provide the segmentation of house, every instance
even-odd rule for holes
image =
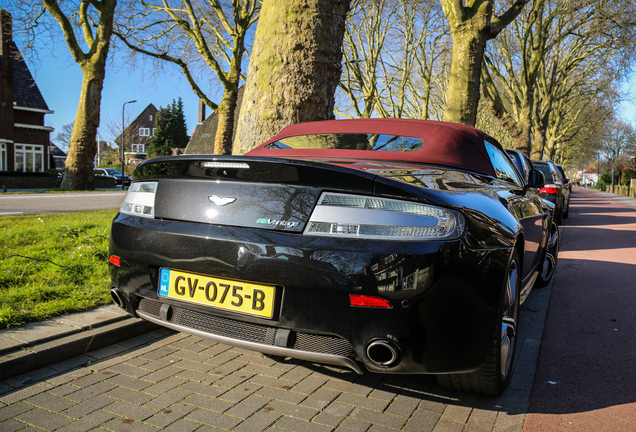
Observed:
[[[206,118],[206,106],[201,99],[199,105],[198,123],[183,154],[214,154],[214,148],[216,133],[218,126],[218,117],[215,112]],[[240,110],[244,93],[244,86],[241,86],[238,93],[237,104],[234,117],[234,127],[233,136],[235,136],[239,117]]]
[[[151,140],[154,135],[155,125],[159,110],[151,103],[124,129],[125,145],[125,149],[129,150],[124,152],[125,158],[126,165],[136,165],[147,158],[147,150]],[[115,140],[121,149],[121,134]]]
[[[55,168],[61,170],[65,168],[65,162],[67,157],[66,153],[53,143],[51,141],[49,144],[49,150],[50,158],[52,159],[51,168]]]
[[[44,124],[44,118],[46,114],[54,113],[48,107],[37,86],[22,56],[12,38],[12,17],[7,11],[0,10],[0,165],[0,171],[41,172],[53,167],[50,162],[49,153],[50,134],[54,129]]]

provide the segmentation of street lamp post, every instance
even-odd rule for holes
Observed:
[[[125,190],[125,153],[124,155],[125,149],[125,108],[126,104],[134,103],[138,101],[132,100],[124,103],[122,107],[122,127],[121,144],[122,148],[121,153],[121,160],[122,164],[121,168],[122,180],[121,178],[122,184],[122,190]]]

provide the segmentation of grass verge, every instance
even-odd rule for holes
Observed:
[[[82,311],[110,303],[108,264],[108,243],[111,222],[117,210],[7,217],[0,217],[0,316],[0,328],[8,328],[35,321],[41,321],[60,314]]]

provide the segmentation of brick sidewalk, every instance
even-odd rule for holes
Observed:
[[[205,339],[161,329],[0,382],[0,428],[3,432],[37,428],[59,431],[83,431],[93,428],[116,431],[185,431],[219,429],[241,431],[270,430],[312,431],[380,431],[384,430],[423,431],[519,431],[523,429],[550,292],[550,287],[533,291],[523,308],[516,369],[510,388],[499,398],[488,398],[467,394],[455,394],[439,388],[432,377],[367,374],[361,376],[345,370],[296,361],[278,362],[258,353],[234,348]]]

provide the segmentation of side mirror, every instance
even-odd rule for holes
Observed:
[[[545,184],[545,178],[544,174],[540,171],[535,169],[531,169],[528,174],[528,178],[527,187],[532,188],[542,188]]]

